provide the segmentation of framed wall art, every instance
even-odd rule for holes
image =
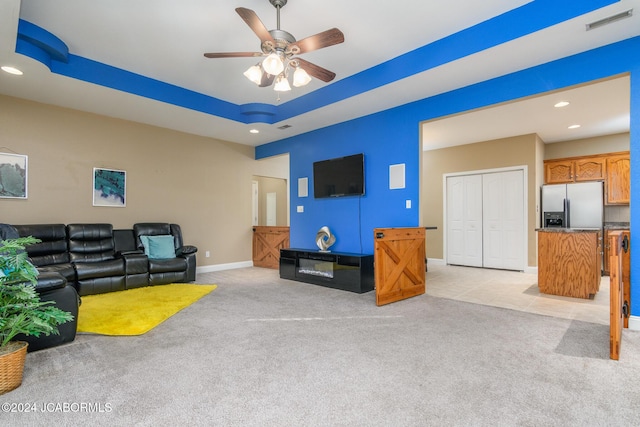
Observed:
[[[126,207],[126,171],[100,168],[93,168],[93,206],[122,207]]]
[[[27,199],[27,169],[28,157],[24,155],[4,153],[0,153],[0,198],[8,198]]]

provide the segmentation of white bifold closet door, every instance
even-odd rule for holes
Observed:
[[[515,270],[524,270],[524,175],[522,170],[511,171],[447,177],[446,183],[447,201],[447,264]]]
[[[483,266],[489,268],[516,270],[522,270],[524,266],[524,205],[523,174],[522,170],[483,174]]]
[[[483,232],[482,219],[482,175],[466,175],[447,178],[447,262],[451,264],[481,267],[483,262],[482,253]]]

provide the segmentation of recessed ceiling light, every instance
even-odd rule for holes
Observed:
[[[559,108],[561,108],[569,105],[570,103],[567,101],[560,101],[554,105],[554,107]]]
[[[253,134],[258,134],[259,132],[259,130],[257,129],[251,129],[249,132]]]
[[[20,70],[14,67],[10,66],[4,66],[0,67],[2,70],[10,74],[17,75],[23,75],[23,72]]]
[[[577,124],[572,125],[568,126],[568,129],[576,129],[581,127],[581,125]]]

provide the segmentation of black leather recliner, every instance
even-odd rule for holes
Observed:
[[[68,251],[66,226],[63,224],[34,224],[32,225],[15,225],[13,226],[20,237],[32,236],[42,241],[40,243],[29,245],[26,249],[29,257],[32,263],[37,267],[40,272],[56,272],[61,274],[70,285],[76,286],[76,276],[74,267],[71,263]]]
[[[125,266],[123,258],[117,258],[114,247],[113,228],[111,224],[67,224],[67,231],[70,259],[75,267],[77,279],[77,288],[80,296],[117,291],[125,289]]]
[[[54,301],[54,306],[73,315],[73,320],[58,326],[59,334],[54,334],[47,336],[42,335],[38,337],[20,334],[14,339],[29,342],[28,351],[34,351],[59,345],[73,341],[76,335],[77,327],[78,308],[80,303],[80,299],[74,287],[68,284],[64,276],[58,272],[54,271],[41,271],[40,268],[36,286],[36,290],[40,296],[42,301]],[[14,227],[7,224],[0,224],[0,239],[5,240],[20,237],[18,230]],[[26,247],[28,248],[40,244],[35,244]],[[55,232],[49,235],[57,235]],[[34,252],[38,253],[38,249]]]
[[[42,301],[54,301],[54,306],[73,315],[73,320],[62,324],[58,326],[59,334],[41,335],[40,337],[28,336],[21,334],[16,336],[15,340],[25,341],[29,343],[28,350],[29,352],[52,347],[74,341],[76,334],[80,299],[74,287],[67,284],[66,280],[59,273],[53,272],[41,272],[38,277],[38,281],[36,286],[36,290],[39,294]]]
[[[172,236],[175,253],[175,258],[154,259],[149,257],[148,263],[149,279],[149,284],[154,285],[165,284],[179,282],[190,282],[195,280],[196,276],[196,247],[183,244],[181,228],[178,224],[160,223],[137,223],[132,226],[138,249],[144,251],[144,246],[141,239],[142,236]]]

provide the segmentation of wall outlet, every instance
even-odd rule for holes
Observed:
[[[206,258],[210,257],[210,251],[205,251],[205,257],[208,257]]]
[[[297,207],[297,212],[299,213],[303,213],[304,211],[304,206],[300,205],[298,206]]]

